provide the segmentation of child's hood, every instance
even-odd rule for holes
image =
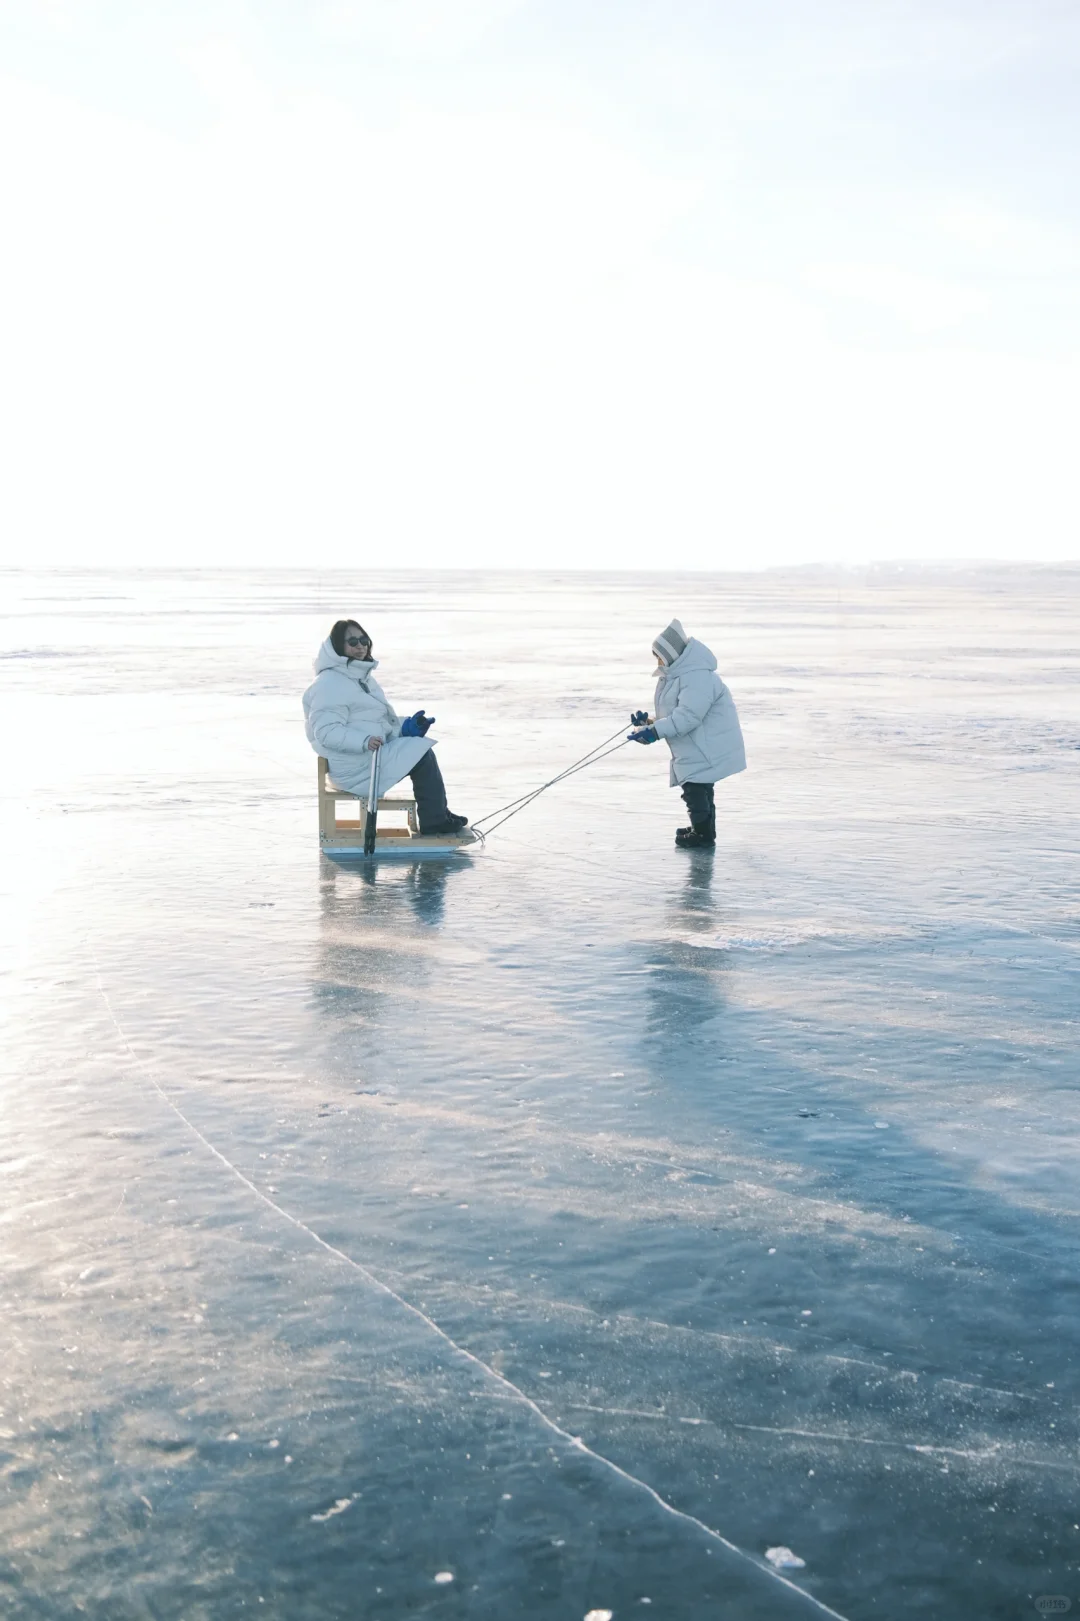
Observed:
[[[685,650],[663,671],[662,675],[674,674],[683,675],[696,671],[714,672],[717,668],[717,661],[715,656],[707,646],[692,636],[688,641]]]

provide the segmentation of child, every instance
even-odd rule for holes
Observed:
[[[643,711],[630,716],[635,728],[628,739],[645,745],[665,738],[671,751],[670,786],[680,786],[691,820],[691,826],[676,831],[676,844],[683,848],[713,848],[716,838],[714,783],[747,767],[740,724],[731,693],[716,672],[717,660],[704,644],[686,634],[680,622],[674,618],[651,645],[658,662],[658,680],[654,699],[655,717],[651,722]]]

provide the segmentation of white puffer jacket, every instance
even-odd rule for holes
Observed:
[[[690,638],[682,654],[660,673],[654,700],[655,728],[659,737],[668,741],[672,756],[670,786],[680,786],[687,782],[715,782],[746,769],[745,749],[736,707],[729,690],[717,673],[717,660],[708,648],[694,638]]]
[[[336,653],[329,640],[324,642],[314,663],[316,679],[303,695],[306,735],[316,753],[327,758],[330,777],[338,788],[366,796],[370,784],[371,754],[367,744],[374,735],[384,740],[379,753],[378,793],[382,794],[408,774],[433,745],[434,739],[402,737],[400,720],[373,674],[379,662],[350,659]]]

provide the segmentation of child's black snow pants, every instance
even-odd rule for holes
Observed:
[[[715,807],[713,783],[686,782],[681,791],[695,831],[715,831]]]

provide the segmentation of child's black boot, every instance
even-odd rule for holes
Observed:
[[[687,828],[678,829],[675,836],[677,846],[685,849],[714,848],[716,841],[716,831],[715,816],[706,821]]]

